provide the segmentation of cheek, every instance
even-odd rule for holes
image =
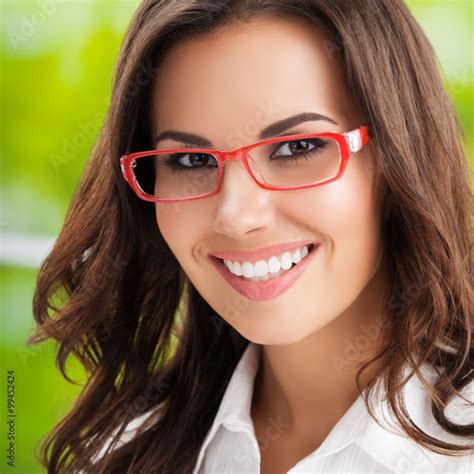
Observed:
[[[315,232],[321,232],[329,245],[335,248],[340,247],[358,249],[370,248],[379,237],[379,195],[380,175],[376,175],[362,163],[347,169],[345,175],[338,181],[322,187],[310,189],[307,194],[302,194],[290,204],[292,209],[299,209],[300,221],[310,223]],[[308,206],[308,201],[313,204]]]
[[[191,273],[192,264],[195,259],[194,252],[209,233],[210,223],[207,219],[211,214],[205,202],[193,204],[189,203],[155,203],[155,215],[158,228],[167,243],[186,273]]]
[[[155,203],[155,215],[158,228],[166,242],[180,262],[191,249],[191,246],[197,237],[199,231],[196,220],[191,212],[180,204],[176,203]]]
[[[377,196],[372,182],[355,173],[327,188],[319,201],[320,206],[318,213],[330,238],[335,246],[345,246],[362,249],[368,247],[373,240],[378,238],[378,219],[376,206]]]
[[[322,255],[321,264],[318,268],[321,294],[321,301],[325,302],[326,310],[331,313],[338,313],[359,294],[374,274],[379,262],[381,246],[380,221],[378,208],[379,196],[379,178],[363,166],[354,166],[346,172],[343,179],[321,188],[315,188],[311,201],[314,206],[306,206],[304,220],[312,223],[312,227],[323,237],[325,249]],[[336,308],[332,307],[336,301],[340,307]]]

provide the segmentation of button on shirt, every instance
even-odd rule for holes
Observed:
[[[377,384],[376,401],[372,406],[384,427],[379,426],[366,409],[361,395],[351,406],[333,428],[320,446],[290,469],[287,474],[306,473],[445,473],[474,474],[474,453],[455,457],[437,454],[421,447],[408,437],[396,423],[383,402],[379,383]],[[193,474],[258,474],[260,470],[260,451],[250,414],[254,383],[260,359],[261,345],[250,342],[236,367],[227,387],[212,425],[203,442]],[[461,445],[468,444],[471,440],[449,434],[441,429],[431,414],[430,399],[417,375],[413,375],[403,389],[408,413],[418,426],[432,436]],[[452,409],[453,421],[466,424],[474,422],[474,415],[466,406]],[[276,420],[268,440],[261,440],[262,448],[276,436],[281,427]],[[437,374],[427,365],[422,364],[422,373],[429,381]],[[464,396],[472,401],[473,385],[469,384],[469,390],[462,392]]]

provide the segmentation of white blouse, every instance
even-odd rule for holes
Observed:
[[[454,457],[436,454],[418,445],[404,433],[391,415],[380,391],[375,391],[376,401],[372,405],[377,416],[384,426],[379,426],[367,411],[361,395],[353,404],[333,428],[320,446],[290,469],[287,474],[320,473],[413,473],[474,474],[474,453]],[[201,447],[193,474],[260,474],[260,451],[250,414],[254,383],[260,357],[261,345],[250,342],[235,369],[219,406],[217,413]],[[414,374],[403,388],[408,413],[419,427],[436,438],[462,445],[469,444],[470,440],[447,433],[439,426],[431,413],[430,399],[418,377]],[[474,412],[456,400],[449,404],[446,412],[452,421],[464,424],[474,423]],[[129,423],[117,446],[129,441],[151,412],[140,416]],[[432,381],[436,374],[426,363],[420,369],[428,380]],[[471,383],[461,394],[474,403],[474,384]],[[273,434],[268,437],[278,436],[279,427],[276,422]]]
[[[399,435],[381,427],[368,414],[361,396],[353,404],[333,428],[320,446],[290,469],[287,474],[306,473],[451,473],[474,474],[474,454],[455,457],[438,455],[420,447],[407,436]],[[257,370],[261,345],[250,342],[234,371],[214,420],[201,448],[193,474],[259,474],[260,453],[250,413],[254,381]],[[440,429],[431,414],[429,399],[419,379],[413,376],[404,387],[408,412],[418,426],[433,436],[460,444],[469,444],[469,440],[454,436]],[[378,400],[374,407],[376,415],[383,413],[382,423],[391,418],[388,414],[388,408],[383,406],[379,392]],[[474,422],[474,413],[455,408],[454,412],[465,422]],[[436,375],[423,363],[423,374],[432,376]],[[470,399],[474,400],[474,385],[470,384]],[[279,429],[277,423],[273,429],[276,437]],[[263,439],[262,450],[266,445]]]

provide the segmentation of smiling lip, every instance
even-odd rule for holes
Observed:
[[[279,256],[284,252],[303,247],[303,246],[313,244],[316,246],[321,243],[318,241],[306,241],[285,243],[261,248],[255,250],[247,251],[214,252],[208,254],[209,257],[215,257],[228,260],[244,262],[245,261],[254,262],[258,260],[266,260],[273,256]]]
[[[318,252],[320,244],[311,246],[309,254],[297,264],[293,266],[290,270],[286,271],[280,276],[264,281],[250,281],[232,274],[220,259],[211,256],[210,259],[213,265],[228,283],[239,293],[250,300],[257,301],[269,300],[278,296],[288,289],[300,276],[310,262]]]

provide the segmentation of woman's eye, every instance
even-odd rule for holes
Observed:
[[[300,139],[302,140],[297,140],[286,142],[278,147],[277,152],[281,150],[281,153],[276,153],[271,156],[287,156],[300,153],[305,153],[312,150],[317,146],[312,143],[317,140],[305,139]]]
[[[174,162],[184,167],[197,168],[207,166],[217,166],[217,163],[214,157],[208,154],[200,153],[183,153],[174,155]]]

